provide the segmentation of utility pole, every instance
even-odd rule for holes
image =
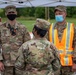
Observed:
[[[47,21],[47,7],[45,7],[45,18]]]
[[[49,14],[49,7],[45,7],[45,19],[48,20],[50,19]]]
[[[50,20],[49,11],[49,6],[48,8],[48,15],[47,13],[48,17],[48,22]]]

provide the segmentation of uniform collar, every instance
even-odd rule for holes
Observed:
[[[47,40],[45,37],[43,38],[33,38],[36,40]]]
[[[16,21],[14,25],[15,26],[11,26],[14,27],[15,29],[18,28],[18,22]],[[6,26],[8,29],[9,25],[9,22],[6,22]]]
[[[57,29],[59,27],[66,28],[67,23],[63,24],[64,25],[60,25],[57,23],[54,24],[54,29]]]

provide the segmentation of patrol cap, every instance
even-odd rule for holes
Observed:
[[[44,30],[47,30],[49,28],[50,24],[51,23],[43,19],[38,18],[37,20],[36,18],[36,22],[35,25],[40,28]]]
[[[66,7],[63,5],[58,5],[57,7],[56,5],[54,12],[57,10],[66,12]]]
[[[16,12],[16,6],[12,5],[7,6],[5,7],[5,11],[6,13],[11,12]]]

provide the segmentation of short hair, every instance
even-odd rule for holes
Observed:
[[[39,28],[35,25],[33,29],[35,29],[36,32],[37,30],[37,34],[42,38],[46,35],[47,31],[48,30],[46,30]]]

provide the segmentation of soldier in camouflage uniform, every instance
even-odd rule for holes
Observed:
[[[50,42],[53,42],[58,49],[60,54],[61,66],[62,64],[61,71],[61,75],[72,75],[74,70],[75,72],[76,70],[76,29],[73,23],[66,22],[66,18],[67,12],[66,11],[66,7],[62,5],[59,5],[55,7],[55,12],[54,10],[55,14],[56,23],[52,23],[50,26],[49,33],[49,38]],[[56,44],[56,41],[59,42],[55,39],[58,39],[60,44],[61,45]],[[64,42],[68,43],[64,46]],[[65,38],[67,39],[66,40],[66,41],[62,39]],[[66,35],[69,35],[67,37],[69,38],[66,38],[66,37]],[[68,31],[65,33],[66,29]],[[62,53],[59,51],[64,51]],[[56,35],[56,31],[57,29],[57,33]],[[69,34],[65,34],[67,33]],[[59,36],[56,36],[57,35]],[[62,49],[63,48],[65,49]],[[69,58],[70,57],[72,58]]]
[[[54,43],[50,43],[45,37],[46,34],[49,27],[47,27],[51,24],[50,23],[42,19],[37,19],[35,25],[33,29],[33,33],[35,37],[35,38],[29,41],[24,43],[19,49],[19,55],[16,61],[15,65],[16,69],[15,67],[16,71],[16,75],[59,75],[60,71],[60,63],[58,53],[56,47],[52,44]]]
[[[15,72],[14,66],[15,62],[15,61],[17,57],[19,47],[25,42],[29,40],[30,40],[30,36],[28,31],[25,27],[25,26],[17,22],[16,19],[17,14],[16,7],[12,5],[8,6],[5,8],[5,13],[8,19],[8,21],[4,23],[0,26],[0,44],[1,48],[0,53],[0,61],[1,59],[0,64],[0,71],[4,72],[3,73],[3,75],[16,75],[14,74]]]

